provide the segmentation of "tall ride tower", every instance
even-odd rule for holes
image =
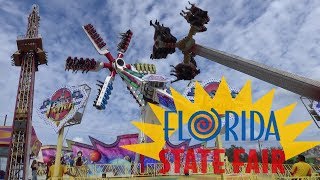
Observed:
[[[30,146],[32,123],[33,100],[34,90],[35,73],[38,69],[38,65],[47,64],[47,58],[42,46],[42,39],[38,32],[40,18],[39,13],[39,9],[37,5],[33,5],[32,10],[28,18],[28,23],[26,35],[18,36],[17,41],[18,50],[12,56],[12,65],[17,66],[21,66],[20,78],[19,81],[13,122],[12,127],[12,140],[11,140],[7,165],[6,180],[12,180],[27,179],[27,173],[29,166],[30,150]]]

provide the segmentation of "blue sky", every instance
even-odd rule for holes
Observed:
[[[159,73],[168,75],[170,70],[169,65],[174,65],[182,60],[182,54],[178,52],[169,56],[168,60],[154,61],[149,59],[152,48],[154,29],[149,26],[149,21],[157,19],[166,26],[170,27],[172,34],[179,39],[187,34],[188,24],[178,13],[188,5],[187,1],[159,1],[141,0],[129,1],[119,0],[97,1],[8,1],[0,0],[0,56],[0,117],[1,123],[7,113],[8,123],[12,122],[17,87],[20,68],[11,66],[10,57],[17,49],[15,42],[17,35],[26,33],[27,16],[33,3],[39,4],[41,17],[40,26],[40,32],[43,38],[44,48],[48,53],[48,66],[41,66],[36,74],[34,107],[36,108],[42,100],[51,95],[54,90],[66,84],[71,85],[86,83],[93,88],[82,124],[69,129],[66,138],[89,143],[88,135],[92,136],[107,143],[113,142],[117,135],[138,132],[130,122],[139,118],[139,108],[119,78],[116,79],[109,105],[105,111],[98,111],[91,105],[97,94],[96,80],[103,80],[109,72],[105,70],[97,73],[79,74],[64,71],[65,60],[68,56],[89,57],[102,61],[107,60],[102,56],[98,55],[82,30],[81,25],[92,23],[105,40],[111,52],[116,53],[116,46],[119,41],[118,33],[131,29],[134,34],[130,45],[125,57],[127,63],[143,62],[156,64]],[[283,0],[279,1],[263,0],[250,1],[246,0],[207,0],[203,1],[193,1],[208,12],[211,20],[207,26],[209,30],[196,36],[197,43],[261,62],[274,67],[319,80],[320,54],[320,28],[318,21],[320,14],[320,2],[316,0]],[[196,77],[197,81],[211,78],[219,79],[224,75],[230,86],[240,89],[247,80],[252,80],[255,100],[274,87],[276,91],[273,110],[295,102],[299,102],[288,123],[311,119],[297,95],[244,74],[196,56],[198,66],[201,70],[201,74]],[[56,138],[54,131],[39,118],[34,109],[33,116],[34,126],[43,144],[55,144]],[[300,139],[316,140],[320,132],[313,123]],[[181,93],[189,81],[183,81],[171,85]]]

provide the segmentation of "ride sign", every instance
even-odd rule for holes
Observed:
[[[66,86],[61,88],[54,92],[50,99],[49,97],[41,103],[38,109],[38,113],[41,119],[43,119],[47,123],[53,127],[57,133],[67,123],[74,118],[79,109],[84,107],[87,102],[89,94],[87,87],[83,85],[81,86],[72,86],[70,87]]]

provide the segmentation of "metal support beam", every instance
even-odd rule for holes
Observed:
[[[7,116],[8,115],[5,115],[4,126],[6,126]]]
[[[31,140],[32,124],[33,101],[35,77],[35,71],[37,71],[38,65],[46,63],[46,57],[44,52],[42,49],[42,40],[38,33],[39,21],[40,19],[38,6],[34,5],[30,14],[28,17],[28,26],[26,35],[21,36],[17,38],[18,51],[13,56],[13,65],[17,66],[21,66],[21,69],[19,82],[12,128],[11,140],[9,149],[9,153],[7,161],[7,171],[5,179],[8,180],[18,180],[22,179],[24,180],[28,179],[29,165],[31,149],[30,144]]]
[[[236,70],[264,81],[292,92],[309,98],[320,102],[320,82],[304,77],[297,75],[281,70],[272,67],[250,60],[246,59],[217,50],[209,48],[196,44],[194,47],[193,52],[200,56]]]

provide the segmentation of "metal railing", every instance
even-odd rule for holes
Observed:
[[[30,39],[31,38],[25,35],[18,35],[17,37],[17,41],[18,40]],[[32,38],[42,38],[42,36],[43,35],[39,34],[34,37]]]
[[[136,166],[132,165],[125,165],[103,164],[92,164],[84,166],[78,167],[73,167],[67,166],[67,174],[64,179],[72,178],[75,179],[98,179],[103,177],[110,178],[115,177],[120,177],[124,178],[142,176],[147,176],[151,177],[167,175],[176,176],[183,175],[185,174],[183,164],[180,168],[180,171],[177,173],[174,172],[174,163],[170,164],[170,169],[168,173],[164,174],[160,171],[163,167],[163,163],[150,163],[145,166],[144,172],[141,171],[141,165],[137,164]],[[318,178],[320,180],[320,176],[315,172],[311,177],[291,177],[290,172],[293,164],[284,164],[285,173],[272,173],[272,165],[268,164],[268,173],[262,173],[262,164],[259,164],[259,173],[255,173],[251,172],[247,173],[246,170],[247,165],[245,162],[240,168],[240,173],[234,173],[232,163],[226,163],[224,168],[226,173],[227,179],[260,179],[260,177],[266,177],[279,180],[281,179],[286,180],[292,180],[296,178],[308,179],[313,180]],[[202,174],[201,167],[201,163],[197,163],[197,172],[190,172],[191,175],[204,175],[213,176],[217,174],[214,174],[212,162],[207,162],[207,172]],[[40,166],[37,172],[39,177],[46,177],[46,166]],[[319,165],[315,166],[314,164],[313,168],[313,172],[319,171],[320,167]],[[219,178],[219,176],[216,177]]]

